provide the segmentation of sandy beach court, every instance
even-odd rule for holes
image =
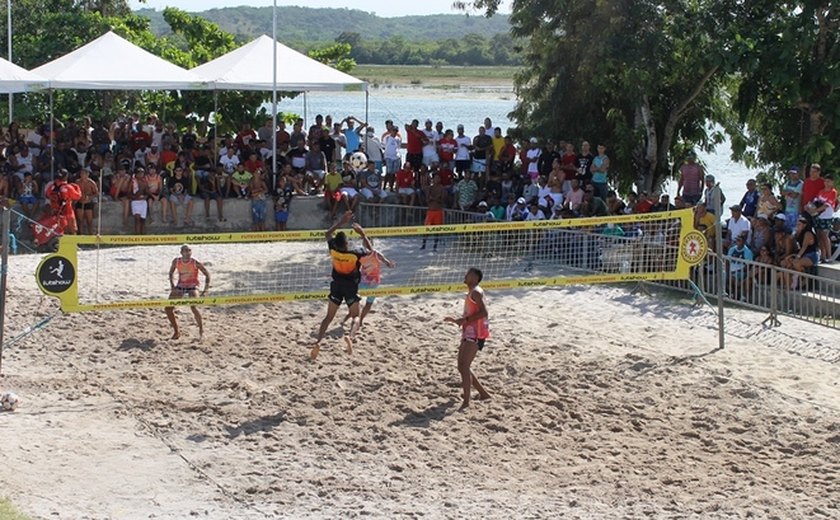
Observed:
[[[710,308],[695,308],[668,294],[631,295],[629,286],[564,288],[487,294],[493,336],[473,367],[493,396],[461,412],[456,357],[458,330],[441,319],[461,312],[463,294],[379,298],[350,356],[344,352],[339,323],[334,323],[317,363],[308,362],[309,341],[325,310],[325,303],[313,302],[204,309],[207,336],[199,343],[187,309],[178,309],[183,338],[173,341],[163,312],[146,310],[58,316],[43,330],[12,346],[4,355],[2,387],[21,395],[19,410],[0,414],[3,462],[0,468],[0,494],[33,518],[67,519],[460,518],[606,518],[840,518],[840,349],[836,331],[788,319],[775,330],[761,328],[762,314],[729,310],[727,348],[717,352],[716,318]],[[9,279],[7,338],[55,311],[56,303],[40,297],[32,277],[37,257],[13,257]],[[127,284],[144,273],[126,269]]]

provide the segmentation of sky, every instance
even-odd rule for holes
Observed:
[[[390,17],[408,15],[447,14],[454,14],[458,12],[452,8],[453,0],[423,0],[419,2],[409,1],[381,0],[317,0],[295,1],[277,0],[277,6],[290,5],[303,5],[310,7],[352,8],[374,13],[383,17]],[[189,12],[203,11],[214,8],[232,7],[242,5],[261,7],[272,6],[274,1],[268,0],[148,0],[144,3],[134,0],[128,0],[133,9],[145,7],[160,10],[166,7],[176,7]]]

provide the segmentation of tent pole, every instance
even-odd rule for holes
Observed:
[[[303,127],[303,131],[306,131],[308,118],[307,120],[307,93],[305,90],[303,93],[304,106],[303,115],[304,124]]]
[[[274,0],[273,5],[272,31],[273,47],[273,71],[272,94],[272,152],[271,159],[272,163],[271,174],[271,185],[270,192],[274,193],[277,184],[277,174],[276,170],[277,162],[276,158],[277,154],[277,61],[277,38],[276,34],[277,20],[277,2]]]
[[[6,290],[8,266],[8,255],[10,244],[10,228],[11,214],[12,210],[3,206],[0,210],[2,225],[2,253],[0,256],[2,263],[0,267],[0,375],[2,372],[2,362],[6,305]]]
[[[213,145],[213,149],[214,155],[213,164],[218,164],[218,159],[219,159],[217,147],[217,139],[218,117],[218,90],[214,90],[214,105],[213,118],[214,116],[212,135]]]
[[[50,147],[50,180],[53,181],[55,176],[55,170],[54,153],[56,142],[54,128],[54,114],[53,95],[53,91],[51,88],[49,92],[50,126],[50,137],[48,146]]]
[[[8,61],[13,64],[12,47],[12,23],[11,0],[7,0],[7,39]],[[13,93],[9,92],[8,97],[9,122],[10,126],[13,121],[14,99]],[[2,332],[0,332],[0,337],[2,337]]]
[[[369,92],[367,88],[365,88],[365,125],[369,124]]]

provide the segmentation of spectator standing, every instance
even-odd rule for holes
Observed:
[[[472,140],[464,134],[464,126],[460,123],[457,127],[457,135],[455,139],[457,147],[455,153],[455,164],[454,168],[460,179],[463,178],[465,172],[469,171],[471,167],[472,153]]]
[[[783,188],[783,193],[785,201],[785,206],[784,210],[786,219],[786,225],[789,232],[795,231],[796,227],[802,205],[801,203],[804,185],[800,178],[800,173],[798,167],[791,167],[788,171],[789,179]]]
[[[755,179],[749,179],[746,184],[746,191],[739,204],[742,209],[742,213],[746,218],[751,219],[755,218],[757,215],[760,196]]]
[[[802,191],[802,196],[800,202],[802,208],[803,208],[814,200],[822,189],[824,188],[824,182],[821,176],[821,165],[814,163],[810,166],[809,175],[803,182]]]
[[[683,200],[689,205],[694,205],[700,201],[703,192],[704,172],[703,167],[696,163],[696,156],[695,152],[691,151],[687,154],[685,162],[680,168],[680,176],[676,194],[682,196]]]
[[[598,155],[592,159],[590,166],[592,183],[595,189],[597,196],[603,200],[607,197],[609,174],[610,161],[606,153],[606,146],[603,144],[597,144]]]

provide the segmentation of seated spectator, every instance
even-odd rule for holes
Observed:
[[[652,212],[663,212],[672,211],[676,209],[674,205],[670,203],[670,198],[668,194],[661,194],[657,203],[652,207]]]
[[[784,258],[781,264],[783,268],[796,271],[801,273],[808,269],[818,265],[820,261],[820,252],[816,237],[816,233],[810,216],[803,215],[798,218],[796,227],[793,235],[794,247],[795,253]],[[784,276],[783,272],[783,285],[789,289],[798,289],[798,281],[795,276]]]
[[[641,191],[639,195],[633,211],[633,213],[637,214],[646,213],[650,213],[653,209],[654,204],[648,196],[647,192]]]
[[[464,178],[456,184],[457,202],[457,207],[462,211],[467,211],[475,204],[478,194],[478,186],[473,179],[473,173],[467,170],[464,174]]]
[[[584,190],[582,190],[577,179],[572,179],[571,184],[571,190],[566,195],[566,199],[564,203],[565,207],[573,213],[578,214],[580,210],[580,205],[582,204],[584,196]]]
[[[192,225],[192,218],[193,200],[190,194],[191,179],[185,173],[184,169],[180,166],[175,166],[173,177],[168,178],[169,200],[171,211],[171,223],[177,225],[178,221],[178,207],[184,207],[184,225],[188,226]]]
[[[774,270],[775,261],[768,244],[759,248],[758,253],[754,260],[757,265],[753,265],[749,276],[745,281],[745,291],[748,296],[751,294],[751,287],[754,285],[767,285],[771,283]]]
[[[492,219],[496,221],[506,221],[506,208],[500,201],[498,197],[491,199],[490,204],[489,210],[492,215]]]
[[[110,194],[112,199],[121,203],[123,207],[123,225],[128,223],[130,204],[130,182],[131,178],[122,164],[119,165],[113,179]]]
[[[749,243],[751,238],[751,225],[749,220],[742,215],[742,210],[740,205],[732,205],[730,208],[731,216],[727,223],[727,236],[724,240],[724,247],[729,248],[736,237],[741,236],[745,239],[745,243]]]
[[[771,184],[766,182],[762,184],[761,191],[757,204],[756,216],[765,216],[768,219],[772,219],[782,208],[778,198],[773,194]]]
[[[415,201],[415,182],[413,166],[409,161],[406,161],[402,169],[397,172],[396,177],[396,186],[400,204],[413,206]]]
[[[253,175],[257,169],[264,170],[265,167],[263,161],[259,159],[257,153],[253,152],[249,154],[248,160],[246,160],[244,164],[245,170]]]
[[[742,208],[743,216],[751,220],[757,216],[758,204],[760,196],[755,179],[749,179],[746,184],[746,191],[738,205]]]
[[[310,146],[310,150],[306,153],[304,162],[305,182],[311,183],[312,189],[317,191],[322,187],[324,179],[328,169],[328,162],[325,155],[321,150],[319,141],[313,141]]]
[[[618,197],[615,191],[609,189],[607,196],[606,202],[608,209],[608,213],[611,215],[620,215],[625,214],[625,210],[627,206],[622,199]]]
[[[197,195],[204,201],[205,219],[210,220],[210,204],[211,200],[216,200],[217,216],[219,222],[225,222],[223,211],[224,201],[220,187],[217,181],[217,175],[207,175],[197,177],[198,186],[197,187]]]
[[[346,170],[345,175],[342,177],[343,183],[339,189],[341,197],[345,204],[347,211],[355,212],[360,199],[360,194],[356,187],[356,181],[354,175]]]
[[[527,221],[545,220],[546,219],[545,215],[535,200],[529,205],[528,210],[525,215],[524,220]]]
[[[366,168],[360,174],[360,192],[366,201],[377,203],[385,199],[387,195],[382,188],[383,182],[383,177],[376,167],[375,161],[369,159],[366,164]]]
[[[752,251],[746,246],[745,237],[742,235],[737,235],[732,246],[729,249],[727,255],[731,260],[729,262],[729,292],[731,297],[738,300],[745,301],[745,287],[748,281],[749,268],[746,264],[739,260],[753,261],[753,256]]]
[[[773,234],[773,239],[771,252],[774,257],[774,264],[781,266],[784,259],[793,254],[795,244],[792,236],[785,230],[784,214],[779,214],[782,218],[782,225],[781,229],[774,229]]]
[[[39,208],[38,185],[31,172],[25,172],[24,177],[18,197],[18,201],[21,206],[23,214],[30,219],[34,219]],[[3,196],[8,198],[11,190],[7,187],[5,187]],[[4,176],[4,180],[8,186],[8,178]]]
[[[328,173],[324,179],[324,196],[329,209],[331,218],[335,217],[338,207],[338,203],[341,197],[340,193],[340,189],[343,183],[343,180],[341,176],[336,170],[334,163],[330,163]]]
[[[750,234],[748,245],[755,255],[762,247],[766,246],[770,247],[772,242],[772,234],[769,222],[765,217],[757,217],[753,220],[754,225]]]
[[[164,181],[158,171],[158,168],[153,164],[149,164],[146,177],[146,183],[148,196],[147,200],[148,206],[148,221],[151,225],[154,219],[153,216],[155,203],[159,202],[161,209],[161,218],[163,223],[167,222],[168,210],[168,205],[164,193]]]
[[[303,188],[302,180],[302,176],[295,176],[290,164],[286,162],[281,169],[280,174],[277,179],[276,192],[279,195],[283,194],[283,196],[290,200],[292,194],[295,195],[307,195]]]
[[[536,179],[533,181],[529,178],[524,178],[524,185],[522,195],[526,200],[529,204],[539,198],[539,193],[540,187]]]
[[[608,216],[608,210],[605,202],[596,194],[596,190],[593,184],[588,184],[584,193],[584,197],[580,207],[580,215],[584,217],[593,217]]]
[[[152,144],[149,151],[145,154],[145,163],[147,167],[152,166],[158,167],[160,164],[160,159],[159,146],[156,144]]]
[[[694,222],[694,228],[704,234],[709,245],[710,249],[714,249],[715,239],[715,232],[716,220],[715,216],[708,212],[706,205],[701,203],[695,207]]]
[[[254,176],[253,174],[245,170],[244,164],[238,164],[235,171],[231,176],[231,183],[232,189],[239,199],[245,199],[249,198],[249,185]]]

